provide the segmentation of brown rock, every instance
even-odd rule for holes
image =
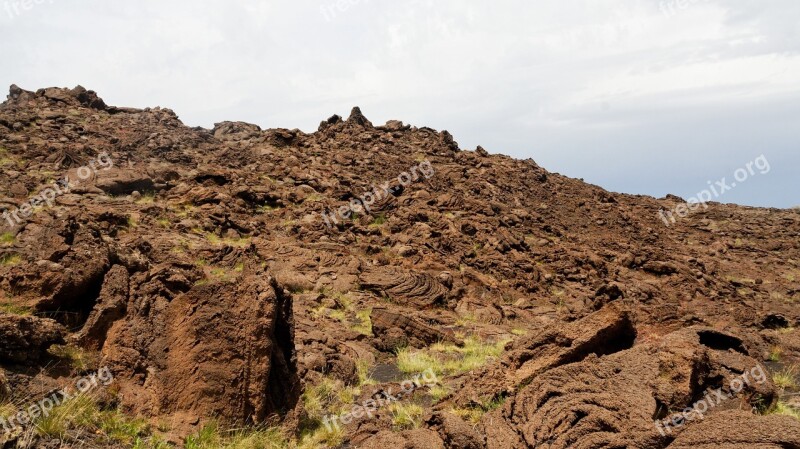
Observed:
[[[291,303],[273,279],[261,271],[246,273],[236,285],[218,284],[196,287],[168,302],[140,301],[128,314],[125,320],[114,324],[102,352],[117,376],[125,403],[138,411],[159,415],[181,413],[207,419],[216,418],[226,422],[263,422],[269,415],[293,408],[299,395],[299,383],[296,376]]]
[[[67,330],[55,321],[50,319],[30,316],[22,316],[0,313],[0,352],[0,362],[6,362],[24,364],[30,364],[39,361],[46,353],[49,347],[55,344],[63,344]]]

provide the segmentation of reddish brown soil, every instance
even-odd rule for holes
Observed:
[[[359,361],[391,365],[398,347],[423,348],[440,340],[460,345],[467,335],[490,341],[511,340],[502,357],[464,375],[443,379],[453,392],[439,402],[427,402],[423,425],[413,430],[396,430],[383,411],[346,426],[346,445],[368,448],[800,448],[800,423],[791,417],[768,414],[779,400],[791,403],[793,391],[777,388],[771,380],[752,386],[699,419],[661,435],[653,422],[685,408],[755,366],[774,371],[799,362],[800,341],[800,211],[713,204],[668,227],[656,217],[660,209],[672,209],[680,200],[618,194],[544,170],[533,161],[460,149],[449,133],[392,122],[376,127],[355,108],[347,120],[332,116],[312,134],[225,121],[211,130],[185,127],[171,110],[109,107],[90,90],[49,88],[30,93],[13,85],[7,101],[0,106],[0,210],[13,211],[64,175],[79,180],[80,168],[106,154],[113,162],[19,223],[0,222],[0,280],[0,397],[40,397],[57,384],[80,376],[46,353],[49,346],[66,342],[99,352],[97,364],[110,367],[116,377],[112,401],[128,413],[171,422],[183,437],[213,418],[232,425],[280,424],[291,433],[304,423],[302,390],[328,376],[355,383]],[[392,190],[370,208],[329,228],[323,217],[390,180]],[[501,403],[473,425],[451,411],[494,402]],[[397,176],[428,161],[434,172],[402,187]],[[354,331],[357,311],[372,310],[372,335]],[[8,444],[58,448],[60,442],[14,438]],[[348,293],[354,304],[343,304],[337,293]]]

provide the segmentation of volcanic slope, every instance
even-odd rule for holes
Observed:
[[[673,195],[663,199],[619,194],[545,170],[533,161],[460,149],[450,133],[391,121],[376,127],[355,107],[347,120],[333,115],[313,133],[227,121],[209,129],[185,127],[171,109],[113,107],[85,88],[27,91],[13,85],[0,110],[0,407],[5,447],[229,447],[498,448],[800,448],[797,393],[800,353],[800,211],[752,208],[712,203],[667,226],[657,215],[683,202]],[[34,404],[55,396],[59,405],[37,413]],[[87,391],[66,399],[59,389],[74,393],[78,385]]]

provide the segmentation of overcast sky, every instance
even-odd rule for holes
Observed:
[[[160,106],[172,108],[187,125],[209,127],[222,120],[243,120],[265,128],[282,127],[315,131],[320,121],[335,113],[346,116],[355,104],[376,124],[397,118],[411,124],[449,130],[465,150],[481,145],[491,152],[533,159],[545,168],[616,191],[662,196],[670,192],[687,198],[706,188],[709,181],[733,178],[734,171],[763,154],[770,163],[770,173],[753,175],[718,199],[723,202],[780,207],[800,206],[800,0],[287,0],[283,1],[135,0],[0,0],[0,85],[17,84],[29,90],[50,86],[72,87],[78,84],[97,91],[109,104],[135,107]]]

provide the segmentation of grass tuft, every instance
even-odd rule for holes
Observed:
[[[394,402],[389,407],[389,412],[391,413],[393,426],[398,430],[405,430],[419,428],[422,423],[422,417],[424,413],[424,409],[419,405],[411,403]]]
[[[0,266],[14,266],[19,265],[22,261],[22,257],[17,254],[6,254],[0,257]]]
[[[8,246],[12,245],[15,241],[15,235],[9,232],[5,232],[7,233],[0,234],[0,244],[4,246]]]
[[[784,389],[792,389],[797,388],[797,384],[798,366],[794,364],[794,366],[786,368],[779,372],[773,373],[773,381],[775,385],[779,388]]]
[[[774,346],[771,350],[771,351],[768,357],[768,360],[772,362],[779,362],[781,359],[783,352],[782,348],[778,346]]]

